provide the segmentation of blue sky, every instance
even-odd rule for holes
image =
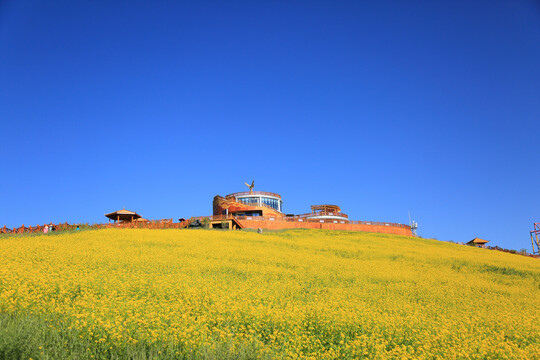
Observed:
[[[15,226],[52,222],[104,222],[104,213],[126,207],[148,218],[174,218],[212,214],[212,196],[246,190],[244,182],[255,179],[255,189],[281,193],[286,213],[305,213],[311,204],[336,203],[353,219],[408,223],[408,210],[418,222],[421,236],[464,242],[477,236],[503,247],[530,249],[529,229],[540,220],[539,202],[540,44],[540,3],[533,1],[383,1],[379,2],[237,1],[148,2],[134,1],[5,1],[0,2],[0,225]]]

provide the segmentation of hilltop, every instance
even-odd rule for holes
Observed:
[[[258,358],[457,358],[540,358],[540,323],[536,311],[540,306],[540,260],[427,239],[384,234],[336,231],[296,230],[260,234],[245,231],[108,229],[22,237],[4,234],[0,240],[0,358]]]

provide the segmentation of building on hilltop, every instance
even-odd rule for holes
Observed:
[[[356,221],[350,220],[348,215],[341,212],[340,206],[327,204],[311,206],[311,212],[297,215],[283,213],[283,200],[280,194],[261,191],[253,191],[254,181],[250,184],[246,183],[250,191],[233,193],[225,196],[216,195],[213,199],[213,216],[197,218],[201,221],[205,221],[210,228],[242,229],[246,228],[257,229],[275,229],[273,230],[300,228],[359,231],[386,233],[409,236],[413,236],[411,226],[402,224],[384,222],[364,221]]]
[[[485,248],[486,246],[484,245],[490,241],[486,240],[475,237],[475,238],[466,243],[466,245],[479,247],[481,248]]]
[[[336,220],[336,223],[349,223],[348,214],[342,213],[339,206],[327,204],[321,205],[311,205],[311,213],[296,215],[283,213],[283,201],[279,194],[268,192],[252,190],[248,192],[240,192],[227,195],[224,197],[217,195],[213,198],[213,215],[230,215],[238,217],[260,217],[271,216],[273,219],[286,217],[291,218],[296,218],[308,220]]]

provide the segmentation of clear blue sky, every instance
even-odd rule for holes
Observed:
[[[408,210],[418,222],[421,236],[465,242],[476,236],[490,240],[493,245],[530,250],[529,230],[540,217],[540,164],[540,4],[536,1],[325,1],[191,1],[24,1],[4,0],[0,2],[0,225],[17,226],[51,222],[104,222],[104,213],[125,207],[150,218],[176,218],[212,214],[212,196],[246,190],[244,182],[255,179],[255,189],[281,193],[286,213],[305,213],[311,204],[326,203],[337,204],[354,219],[408,223]]]

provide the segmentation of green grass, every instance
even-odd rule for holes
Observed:
[[[67,326],[65,321],[61,318],[42,315],[15,313],[10,314],[0,313],[0,360],[54,359],[126,359],[140,360],[161,359],[180,359],[193,360],[197,359],[218,360],[229,360],[237,359],[242,360],[261,359],[253,354],[257,353],[255,344],[243,344],[242,346],[233,348],[231,344],[223,343],[216,349],[202,347],[195,351],[191,351],[177,344],[163,344],[143,343],[119,346],[109,343],[104,346],[97,346],[88,339],[83,332]]]

